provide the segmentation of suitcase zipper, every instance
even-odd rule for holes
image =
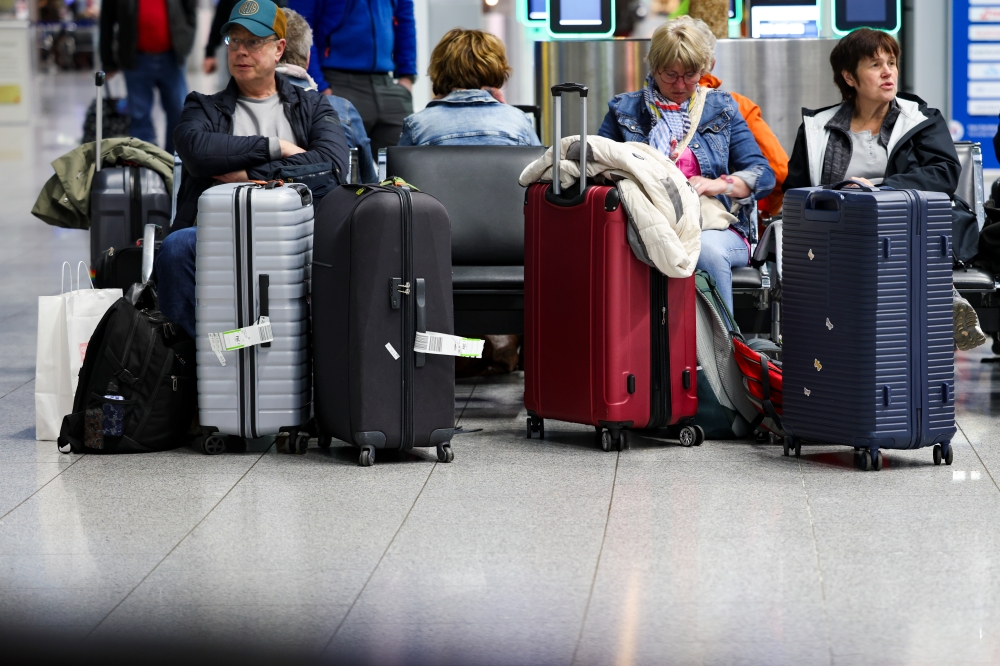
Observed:
[[[414,361],[415,321],[415,300],[411,298],[414,290],[408,288],[404,294],[407,298],[407,303],[402,309],[403,318],[402,327],[402,359],[403,363],[401,449],[413,448],[413,397],[412,378]],[[397,188],[401,200],[403,277],[407,288],[415,284],[413,273],[412,206],[412,201],[409,189],[404,187]]]
[[[244,319],[240,326],[251,326],[256,320],[254,309],[254,296],[253,235],[252,194],[255,187],[250,186],[245,188],[245,205],[244,209],[245,231],[245,251],[246,255],[244,288],[246,292]],[[250,438],[259,438],[257,418],[256,383],[257,345],[252,345],[241,350],[245,355],[245,362],[247,370],[247,385],[244,389],[247,400],[246,427],[250,434]]]
[[[666,278],[656,268],[651,268],[651,341],[652,345],[651,362],[651,394],[650,417],[647,427],[661,427],[668,424],[670,415],[669,404],[670,387],[669,366],[669,346],[666,305]]]

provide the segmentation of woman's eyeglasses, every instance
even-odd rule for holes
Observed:
[[[689,85],[695,83],[700,80],[701,76],[700,72],[688,72],[681,75],[671,71],[664,71],[659,73],[659,75],[664,82],[668,84],[674,84],[679,78],[683,78],[684,82]]]
[[[241,46],[245,46],[248,52],[255,53],[260,51],[266,43],[278,40],[270,38],[256,38],[244,39],[227,36],[223,39],[229,50],[234,52],[239,51]]]

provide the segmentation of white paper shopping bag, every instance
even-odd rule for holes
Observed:
[[[90,339],[104,314],[122,295],[121,289],[94,289],[91,281],[89,289],[81,289],[81,268],[89,276],[85,262],[79,262],[77,269],[77,289],[72,289],[72,275],[70,279],[71,291],[55,296],[44,296],[39,298],[38,344],[36,354],[36,440],[55,440],[58,436],[63,416],[71,412],[80,372]],[[63,287],[68,266],[67,261],[63,266]]]

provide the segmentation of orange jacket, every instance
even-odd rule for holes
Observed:
[[[776,179],[776,186],[770,195],[758,202],[759,210],[769,215],[776,215],[781,209],[783,197],[781,186],[787,176],[789,157],[773,132],[763,119],[758,105],[747,98],[736,93],[730,93],[737,104],[740,111],[756,140],[764,156],[768,161],[774,171]],[[717,88],[721,87],[721,81],[711,74],[705,74],[699,83],[709,88]]]

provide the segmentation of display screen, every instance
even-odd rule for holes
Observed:
[[[602,13],[601,0],[573,0],[569,2],[563,1],[560,6],[559,23],[563,26],[598,26],[602,24]]]
[[[895,32],[900,29],[901,9],[901,0],[833,0],[834,8],[834,31],[842,35],[859,28],[865,27]],[[983,0],[979,0],[983,4],[987,3]]]
[[[885,22],[887,17],[886,3],[869,0],[841,0],[844,4],[845,13],[847,21],[861,23],[871,23],[880,24]]]
[[[754,4],[751,8],[751,37],[756,38],[816,38],[819,34],[819,20],[820,16],[819,7],[815,4],[798,4],[764,5]]]
[[[547,22],[549,34],[556,38],[577,38],[613,35],[615,18],[612,0],[547,0],[548,12]]]
[[[528,20],[538,20],[543,21],[547,19],[547,15],[546,0],[526,0],[528,3]]]
[[[736,0],[729,0],[728,16],[730,19],[735,18],[735,4]]]

